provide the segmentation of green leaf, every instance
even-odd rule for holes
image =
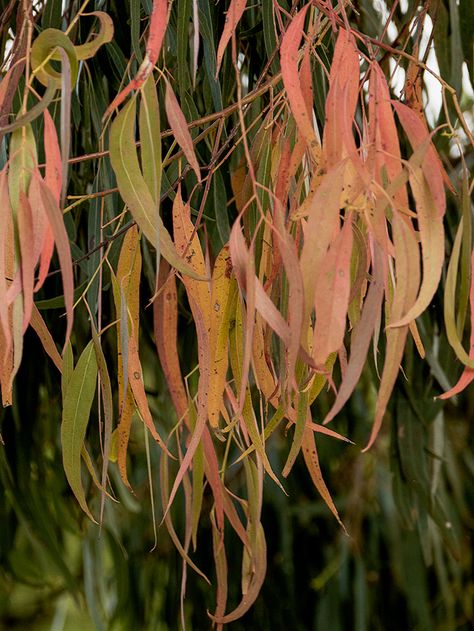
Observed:
[[[52,54],[56,48],[62,48],[65,52],[69,60],[71,75],[71,86],[75,86],[78,74],[78,60],[75,48],[68,36],[60,30],[50,28],[43,31],[34,41],[31,50],[31,65],[36,77],[43,85],[48,86],[52,79],[57,88],[61,88],[61,73],[53,69],[51,65]]]
[[[157,94],[153,76],[150,76],[141,89],[142,97],[139,118],[139,125],[141,145],[141,160],[143,171],[143,176],[157,208],[159,207],[161,191],[161,180],[162,162],[160,128],[160,115]]]
[[[93,522],[95,520],[87,505],[81,477],[81,452],[84,441],[92,404],[96,388],[98,367],[93,342],[92,340],[84,350],[79,359],[76,367],[65,390],[65,394],[63,402],[63,415],[61,429],[61,440],[63,455],[63,464],[68,482],[82,509]]]
[[[162,256],[179,271],[198,280],[203,280],[177,253],[169,233],[164,226],[155,203],[140,169],[134,135],[135,123],[136,101],[133,97],[121,111],[112,124],[110,135],[110,158],[117,180],[118,188],[123,199],[130,210],[135,220],[147,239],[157,248],[159,238],[159,248]]]
[[[143,56],[140,47],[140,3],[135,0],[130,0],[130,11],[131,31],[132,49],[138,62],[141,64],[143,60]]]

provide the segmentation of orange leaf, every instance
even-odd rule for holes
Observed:
[[[190,429],[188,414],[188,401],[182,378],[177,347],[177,300],[175,276],[169,274],[170,267],[166,262],[162,259],[158,279],[158,289],[162,289],[153,303],[154,315],[154,326],[155,340],[160,360],[176,412],[179,419],[183,418]],[[205,428],[202,436],[205,456],[205,470],[206,476],[212,489],[215,505],[217,525],[222,529],[224,523],[223,518],[224,510],[229,511],[229,521],[238,528],[239,520],[235,510],[230,500],[225,501],[222,481],[219,475],[219,467],[213,444],[207,428]]]
[[[328,490],[321,473],[314,434],[310,427],[308,425],[305,429],[304,433],[302,446],[305,462],[314,484],[326,504],[331,511],[338,522],[346,533],[347,535],[347,532],[340,518],[336,507]]]
[[[345,221],[342,229],[331,246],[318,271],[318,279],[316,283],[315,301],[316,319],[313,338],[313,354],[316,364],[323,364],[332,352],[338,351],[343,342],[346,326],[346,322],[350,291],[350,266],[353,236],[352,231],[352,218],[348,217]]]
[[[228,246],[224,246],[216,259],[212,277],[212,287],[211,302],[213,313],[210,321],[209,350],[211,365],[209,381],[208,404],[208,414],[211,427],[218,427],[220,411],[222,407],[228,366],[228,340],[232,305],[236,300],[237,286],[235,280],[232,276],[232,266]]]
[[[291,109],[300,133],[305,140],[315,160],[319,161],[320,149],[320,143],[317,138],[314,130],[312,118],[307,106],[302,88],[298,71],[298,51],[303,32],[305,17],[310,4],[308,4],[294,16],[288,28],[283,37],[280,53],[281,57],[281,68],[283,83],[287,93]]]
[[[421,244],[423,265],[423,279],[419,294],[413,305],[405,305],[411,308],[401,317],[390,323],[391,327],[403,326],[418,317],[429,305],[437,289],[441,276],[444,259],[444,241],[443,218],[435,205],[429,183],[422,172],[418,171],[410,176],[410,183],[417,206],[417,217]]]
[[[290,339],[290,331],[287,323],[266,292],[260,280],[256,277],[255,282],[255,302],[256,308],[275,333],[280,337],[287,347]],[[245,293],[247,275],[246,271],[249,254],[242,232],[239,221],[236,221],[232,228],[229,243],[233,267],[240,287]]]
[[[171,455],[161,437],[156,430],[152,416],[150,411],[144,386],[140,361],[138,353],[137,345],[134,335],[129,338],[129,348],[128,365],[130,385],[138,410],[143,421],[146,426],[155,440],[170,457]]]
[[[158,294],[153,303],[153,311],[155,344],[178,420],[183,418],[187,421],[188,402],[179,361],[177,334],[177,320],[178,316],[177,305],[177,296],[175,275],[171,273],[169,265],[163,258],[160,262],[160,268],[158,278]]]
[[[326,255],[332,239],[339,227],[339,212],[343,187],[343,181],[346,165],[343,161],[324,176],[306,204],[309,212],[307,224],[303,226],[304,241],[300,259],[300,265],[303,277],[305,305],[304,322],[308,322],[313,308],[317,276],[314,271],[319,269]]]
[[[357,103],[359,87],[359,58],[353,37],[345,29],[341,28],[336,44],[329,79],[330,86],[326,102],[326,121],[324,129],[323,144],[328,167],[332,167],[348,155],[354,160],[358,156],[352,131],[352,126]]]
[[[375,175],[378,182],[382,184],[382,168],[385,166],[389,181],[393,182],[402,171],[401,156],[398,135],[391,104],[389,89],[384,75],[379,65],[374,61],[371,65],[370,77],[369,110],[369,125],[371,129],[371,143],[375,150],[376,171]],[[406,187],[402,186],[396,191],[393,197],[397,209],[408,208],[408,199]]]
[[[53,120],[48,110],[44,110],[44,142],[46,163],[45,166],[45,182],[53,194],[56,201],[59,205],[62,187],[62,166],[61,153],[56,128]]]
[[[446,209],[446,201],[443,181],[449,185],[449,178],[445,172],[438,154],[431,141],[426,150],[423,162],[423,173],[426,178],[434,203],[441,218],[444,214]],[[429,132],[424,123],[414,111],[402,103],[393,101],[393,105],[408,138],[414,151],[425,142],[429,136]]]
[[[402,218],[395,212],[393,216],[392,223],[396,256],[396,282],[393,299],[390,321],[397,320],[410,304],[414,301],[420,283],[419,251],[415,233],[411,223]],[[385,412],[398,374],[408,332],[408,325],[395,328],[388,328],[384,366],[376,404],[375,418],[369,442],[363,451],[368,450],[373,444],[380,430]]]
[[[117,288],[114,284],[114,298],[117,313],[120,314],[117,325],[118,329],[117,342],[118,368],[118,387],[120,418],[117,430],[118,440],[117,458],[119,471],[124,484],[131,489],[128,479],[126,462],[130,432],[135,408],[133,397],[129,387],[128,346],[130,331],[139,331],[140,285],[140,279],[142,264],[138,226],[133,226],[126,234],[123,242],[117,267]]]

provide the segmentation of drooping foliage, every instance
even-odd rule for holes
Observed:
[[[0,86],[0,375],[3,406],[1,473],[5,496],[1,510],[8,526],[2,551],[6,586],[13,577],[38,586],[41,576],[26,571],[17,548],[32,546],[53,577],[50,584],[81,599],[77,558],[70,567],[63,555],[82,545],[85,597],[95,628],[126,628],[137,615],[99,575],[108,576],[107,564],[127,574],[126,594],[138,590],[137,603],[153,600],[135,628],[152,628],[160,620],[174,629],[179,613],[164,613],[162,584],[142,586],[151,575],[150,562],[126,562],[152,545],[169,577],[180,576],[170,595],[182,617],[200,628],[207,613],[218,629],[250,612],[263,587],[274,544],[270,511],[277,511],[284,545],[286,512],[299,510],[298,490],[319,499],[333,519],[320,531],[328,551],[312,587],[319,591],[354,551],[359,629],[367,628],[365,567],[356,549],[378,538],[364,532],[364,523],[378,530],[369,508],[358,507],[357,495],[373,498],[380,492],[379,508],[386,528],[395,514],[420,537],[401,542],[394,530],[378,535],[419,628],[467,622],[473,611],[458,589],[470,576],[466,538],[472,525],[464,479],[472,475],[472,443],[455,411],[474,375],[474,296],[472,226],[472,28],[472,5],[468,2],[307,2],[178,0],[34,2],[11,0],[2,4],[2,79]],[[412,562],[420,594],[414,597],[406,574],[396,564]],[[443,605],[413,605],[430,602],[429,583],[435,580]],[[317,616],[330,615],[340,598],[321,606]],[[388,490],[387,463],[390,456],[393,491]],[[339,551],[331,562],[328,553],[337,538]],[[141,536],[134,531],[137,512],[141,514]],[[418,559],[421,551],[434,579]],[[191,582],[200,586],[186,597]]]

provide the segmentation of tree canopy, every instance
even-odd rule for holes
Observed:
[[[0,622],[5,628],[104,629],[246,628],[468,629],[473,617],[472,522],[474,456],[470,422],[474,373],[474,254],[472,238],[473,92],[473,2],[433,0],[311,0],[126,0],[3,0],[1,6],[0,161],[0,380],[2,396],[0,466]]]

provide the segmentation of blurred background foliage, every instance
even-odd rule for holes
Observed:
[[[370,432],[377,378],[376,366],[368,364],[355,394],[335,423],[335,429],[355,441],[353,447],[321,437],[319,447],[322,470],[350,536],[343,534],[312,485],[305,468],[299,460],[285,484],[287,497],[267,478],[262,517],[268,544],[268,575],[256,604],[244,618],[228,626],[232,629],[356,630],[472,630],[474,617],[474,489],[473,388],[447,403],[433,398],[455,383],[461,369],[445,339],[440,290],[430,309],[418,321],[427,356],[423,362],[409,344],[382,433],[371,452],[360,454]],[[104,523],[100,529],[85,518],[72,495],[63,474],[59,431],[61,419],[60,375],[48,360],[34,332],[26,334],[24,357],[15,385],[15,405],[0,412],[0,629],[41,631],[142,630],[166,631],[179,628],[182,562],[164,527],[154,536],[143,428],[138,422],[132,428],[129,472],[135,497],[122,486],[114,464],[110,469],[111,482],[120,503],[107,502]],[[82,65],[78,85],[72,97],[72,156],[95,153],[104,146],[102,116],[127,74],[133,77],[143,56],[143,33],[151,8],[151,0],[91,0],[89,9],[106,11],[114,20],[115,39]],[[215,79],[215,49],[224,24],[227,1],[198,0],[202,47],[193,87],[190,52],[193,0],[175,0],[167,33],[164,58],[188,121],[233,104],[235,87],[230,55],[226,55],[219,81]],[[474,12],[472,0],[433,0],[425,3],[433,27],[431,41],[442,76],[456,88],[466,119],[472,123],[473,35]],[[112,220],[123,209],[117,193],[84,201],[65,217],[76,264],[76,286],[83,290],[99,265],[100,252],[85,257],[111,230],[100,231],[101,216]],[[153,259],[145,242],[140,344],[146,385],[153,414],[164,427],[171,428],[176,420],[154,347],[151,309],[146,307],[154,288]],[[273,0],[252,1],[238,28],[238,44],[249,92],[270,67],[276,42],[268,21]],[[347,8],[351,23],[362,32],[377,38],[383,31],[389,11],[393,10],[389,36],[396,46],[412,46],[409,29],[424,7],[416,1],[356,0]],[[206,233],[214,255],[226,241],[236,208],[229,203],[227,217],[217,211],[231,198],[230,168],[225,164],[213,178],[204,213]],[[72,164],[67,194],[71,196],[111,189],[116,185],[108,158],[97,157]],[[189,568],[184,614],[189,630],[210,627],[206,611],[214,608],[213,596],[204,581]],[[71,0],[35,1],[36,29],[65,28],[82,3]],[[53,274],[43,288],[38,305],[51,331],[64,329],[61,279]],[[182,365],[191,373],[197,358],[189,304],[181,291],[179,334]],[[1,0],[0,58],[6,59],[19,25],[19,2]],[[462,174],[459,153],[449,137],[438,134],[436,142],[449,175],[456,180]],[[212,540],[210,523],[203,522],[194,559],[199,568],[211,572]],[[288,448],[283,433],[274,435],[266,446],[275,471],[282,470]],[[318,120],[323,121],[327,80],[320,68],[314,68],[315,108]],[[89,340],[88,317],[83,305],[75,313],[74,346],[80,350]],[[105,267],[101,305],[103,322],[115,311]],[[461,211],[450,197],[447,215],[448,252]],[[159,506],[159,448],[150,444],[155,504]],[[179,493],[172,512],[176,532],[184,534],[183,497]],[[77,42],[86,41],[93,20],[83,16],[73,33]],[[172,161],[163,173],[163,192],[178,178],[178,165]],[[230,604],[239,602],[240,575],[230,572]],[[314,419],[322,419],[331,403],[324,393],[314,404]],[[213,145],[206,141],[197,146],[201,165],[209,164]],[[104,335],[103,346],[112,366],[116,354],[114,338]],[[240,546],[228,547],[229,567],[240,567]],[[432,128],[444,122],[445,113],[430,102]],[[91,452],[98,451],[96,424],[93,414],[88,439]],[[255,119],[268,103],[265,95],[253,102],[251,114]],[[329,30],[321,50],[331,59],[334,40]],[[88,304],[98,306],[98,282],[90,284]],[[229,468],[236,489],[244,473],[240,464]],[[121,243],[120,237],[110,243],[109,261],[116,261]],[[229,117],[224,131],[232,148],[235,118]],[[188,194],[195,185],[194,174],[188,174],[182,184]],[[466,145],[464,158],[469,168],[474,164],[472,149]],[[394,60],[385,55],[387,73],[394,73]],[[92,493],[91,508],[97,514],[100,498]],[[289,11],[304,3],[279,1]],[[34,122],[36,138],[42,137],[41,122]],[[196,193],[193,211],[198,212],[201,193]],[[163,217],[169,216],[170,201],[164,201]],[[395,73],[392,84],[398,97],[400,89]],[[5,162],[5,140],[0,149],[0,161]],[[172,144],[165,139],[163,156]]]

